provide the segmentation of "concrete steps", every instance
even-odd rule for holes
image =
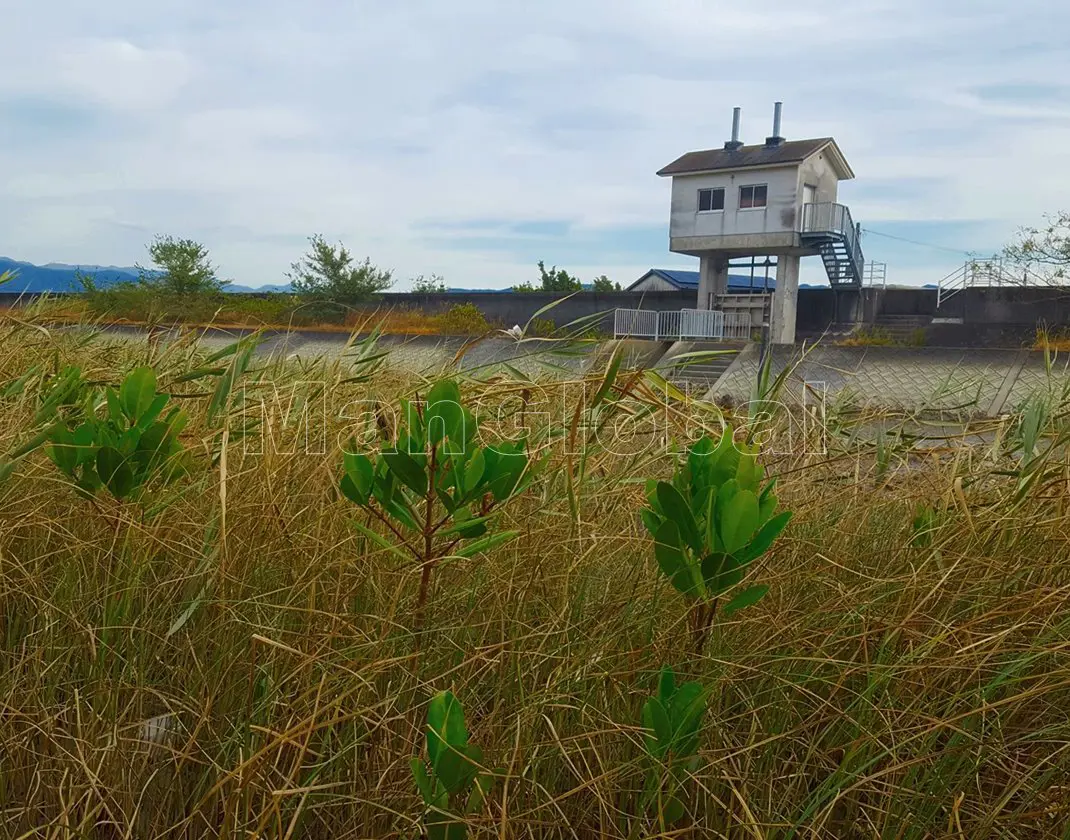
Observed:
[[[668,359],[664,368],[664,372],[669,380],[678,384],[686,384],[696,391],[704,391],[713,386],[728,368],[740,351],[748,343],[744,341],[689,341],[677,356],[692,353],[713,351],[722,354],[705,359],[697,360],[684,358],[677,361],[676,357]]]
[[[875,329],[887,334],[897,342],[908,343],[915,339],[919,330],[924,330],[933,321],[932,316],[926,315],[907,315],[883,314],[878,316],[874,324]]]

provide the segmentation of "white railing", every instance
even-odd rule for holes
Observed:
[[[723,338],[730,340],[749,340],[753,329],[750,312],[724,312],[724,323]]]
[[[647,337],[656,338],[658,331],[659,312],[627,309],[616,309],[614,315],[614,334],[615,338],[628,337]]]
[[[658,332],[655,338],[662,340],[673,340],[681,338],[681,322],[682,311],[667,311],[658,313]]]
[[[722,338],[724,333],[725,313],[717,310],[707,310],[685,309],[679,312],[679,326],[678,337],[682,339],[691,338]],[[665,315],[674,315],[677,313],[661,313]]]
[[[614,337],[619,338],[648,338],[656,340],[675,340],[696,339],[719,340],[726,338],[750,338],[750,313],[725,312],[718,310],[706,310],[686,309],[675,311],[654,312],[639,310],[616,309],[614,315]]]
[[[846,236],[854,234],[856,230],[848,207],[841,204],[826,202],[820,203],[807,203],[803,205],[802,222],[800,231],[805,233],[826,232],[833,232]]]

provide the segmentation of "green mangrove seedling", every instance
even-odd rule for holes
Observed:
[[[398,555],[414,558],[420,565],[421,577],[416,609],[417,625],[422,624],[422,612],[428,596],[432,570],[446,556],[470,557],[481,551],[487,551],[516,537],[519,531],[489,532],[492,521],[503,505],[521,494],[532,480],[536,465],[529,457],[525,440],[477,446],[477,417],[463,405],[460,390],[455,381],[443,380],[431,386],[425,405],[403,400],[396,440],[384,442],[383,450],[372,456],[350,451],[344,455],[344,473],[339,484],[342,494],[385,524],[394,538],[390,540],[355,520],[352,525],[374,542]]]
[[[648,507],[641,512],[643,522],[655,539],[654,552],[658,567],[691,604],[691,623],[696,653],[702,650],[720,598],[741,583],[751,563],[768,551],[791,517],[791,512],[776,513],[775,479],[764,483],[764,470],[757,462],[757,446],[736,443],[728,430],[716,445],[706,436],[693,445],[669,481],[647,482]],[[755,604],[765,595],[769,587],[760,584],[739,592],[723,607],[722,616]]]
[[[428,709],[426,740],[427,764],[419,758],[413,758],[410,763],[413,776],[426,808],[423,820],[428,840],[463,840],[467,835],[467,826],[460,818],[480,812],[493,783],[493,776],[482,770],[483,756],[479,747],[468,742],[468,735],[462,705],[450,691],[438,693],[432,700]]]
[[[696,769],[701,723],[707,707],[708,693],[699,682],[687,682],[677,687],[673,669],[666,665],[661,671],[656,695],[648,699],[642,710],[642,723],[645,730],[644,745],[647,753],[653,761],[647,775],[643,798],[644,807],[661,823],[669,825],[679,821],[686,812],[686,795],[685,784],[687,772]]]
[[[117,391],[110,387],[105,388],[103,402],[98,390],[90,390],[85,399],[83,408],[70,423],[54,425],[49,433],[46,451],[49,457],[79,491],[92,497],[103,487],[116,499],[137,498],[154,481],[171,481],[184,470],[184,449],[178,437],[187,420],[186,413],[177,407],[168,408],[169,395],[157,393],[155,373],[151,367],[140,367],[128,374]]]

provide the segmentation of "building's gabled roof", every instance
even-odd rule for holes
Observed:
[[[657,276],[679,289],[698,289],[700,275],[698,271],[653,268],[632,284],[631,288],[653,275]]]
[[[652,275],[657,276],[681,290],[698,290],[700,275],[698,271],[653,268],[629,286],[628,291],[633,289]],[[728,289],[761,289],[767,286],[764,276],[756,276],[752,279],[749,274],[728,274]],[[775,287],[775,280],[771,276],[768,280],[767,288],[772,291]]]
[[[732,150],[722,148],[689,152],[658,171],[658,176],[666,176],[760,167],[787,165],[799,163],[831,146],[833,159],[842,181],[853,178],[854,174],[834,140],[827,137],[807,140],[786,141],[774,146],[763,144],[745,146]]]

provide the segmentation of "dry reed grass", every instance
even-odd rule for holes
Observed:
[[[1011,502],[1015,478],[992,473],[1014,463],[974,452],[938,453],[883,472],[865,450],[770,459],[795,520],[758,574],[773,587],[767,599],[718,626],[702,659],[685,656],[686,622],[680,598],[658,575],[638,516],[643,478],[667,474],[669,457],[592,451],[581,479],[576,462],[561,454],[507,521],[524,536],[486,556],[445,565],[436,576],[425,636],[418,646],[410,626],[418,572],[370,544],[348,524],[357,511],[337,496],[338,452],[252,455],[232,436],[220,464],[220,431],[207,426],[198,386],[173,386],[194,417],[185,442],[202,456],[202,470],[160,498],[157,512],[79,499],[40,455],[26,461],[0,493],[0,823],[7,838],[229,837],[416,837],[421,806],[406,763],[421,750],[420,728],[428,697],[448,687],[463,701],[473,736],[501,776],[484,817],[472,822],[472,836],[508,838],[666,837],[1021,838],[1070,836],[1070,563],[1065,452],[1041,487]],[[639,710],[664,663],[714,686],[688,824],[662,835],[636,811],[643,770]],[[79,362],[93,378],[108,381],[149,358],[166,382],[196,363],[196,348],[82,338],[0,321],[0,383],[39,363]],[[386,368],[362,384],[337,360],[317,368],[333,401],[391,398],[420,388],[419,376]],[[0,452],[16,437],[30,410],[29,396],[0,401]],[[913,547],[911,521],[919,501],[942,512],[930,546]],[[528,388],[499,377],[466,385],[492,402]],[[280,383],[309,376],[272,361],[258,375]],[[656,402],[655,390],[639,386],[631,410]],[[685,432],[675,406],[667,413],[674,438]],[[577,492],[578,521],[566,500],[569,481]]]

